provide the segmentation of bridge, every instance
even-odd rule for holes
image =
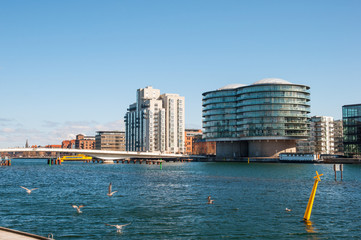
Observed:
[[[2,152],[7,153],[30,152],[44,152],[48,153],[53,152],[57,153],[78,154],[82,154],[100,159],[105,163],[111,163],[115,160],[131,158],[134,159],[180,159],[198,157],[202,156],[196,156],[181,154],[173,154],[157,152],[143,152],[121,151],[95,150],[79,149],[74,149],[52,148],[9,148],[7,149],[0,149],[0,153]]]

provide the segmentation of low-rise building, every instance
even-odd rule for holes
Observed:
[[[185,154],[193,154],[193,143],[197,137],[200,138],[198,137],[202,138],[202,130],[198,129],[186,129],[185,132]]]
[[[73,149],[75,148],[75,140],[66,140],[62,141],[62,148]]]
[[[84,136],[83,134],[79,134],[76,136],[75,143],[75,149],[95,149],[95,137],[93,136]]]

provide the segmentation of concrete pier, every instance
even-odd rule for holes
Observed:
[[[53,238],[50,238],[44,237],[33,234],[15,230],[3,227],[0,227],[0,240],[31,240],[36,239],[49,240]]]

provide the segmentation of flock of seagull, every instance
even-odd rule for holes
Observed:
[[[111,226],[116,228],[117,229],[117,233],[122,233],[122,231],[123,227],[124,227],[131,224],[132,223],[126,223],[128,224],[118,225],[104,224],[107,226]],[[111,197],[112,196],[119,191],[112,191],[112,183],[110,183],[108,187],[108,191],[107,196]],[[72,207],[76,209],[78,214],[82,213],[81,208],[85,207],[85,205],[78,205],[80,206],[75,205],[71,205]],[[24,189],[25,189],[28,194],[30,194],[35,190],[39,188],[37,188],[29,189],[25,187],[21,186],[20,187]],[[210,198],[212,197],[210,196],[208,196],[207,201],[208,199],[207,204],[214,204],[214,200]]]
[[[123,227],[124,227],[131,224],[132,223],[129,223],[121,225],[116,225],[106,224],[104,225],[115,227],[117,229],[117,233],[122,233],[122,231]],[[108,187],[108,191],[107,196],[111,197],[111,196],[115,195],[113,194],[119,191],[112,191],[112,183],[110,183]],[[70,205],[77,210],[77,213],[82,213],[81,208],[85,207],[85,205],[78,205],[80,206],[74,205]],[[35,190],[39,188],[37,188],[29,189],[25,187],[21,186],[19,187],[23,188],[29,194],[30,194]]]
[[[122,233],[123,226],[124,227],[129,225],[132,223],[126,223],[128,224],[118,225],[104,224],[107,226],[111,226],[116,228],[117,229],[117,233]],[[108,187],[108,191],[107,196],[111,197],[112,196],[118,191],[112,191],[112,183],[110,183]],[[83,206],[85,205],[78,205],[80,206],[74,205],[71,206],[76,209],[78,214],[82,213],[81,208],[85,207]],[[35,190],[39,188],[37,188],[29,189],[25,187],[21,186],[20,187],[24,189],[25,189],[28,194],[30,194]],[[210,198],[212,197],[210,196],[208,196],[207,200],[207,204],[214,204],[214,200]],[[291,209],[287,208],[284,210],[288,212],[292,211]]]

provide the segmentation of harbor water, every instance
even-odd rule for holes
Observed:
[[[49,166],[44,159],[14,159],[11,167],[0,167],[0,226],[45,236],[52,233],[56,240],[67,239],[354,239],[361,238],[361,165],[344,165],[343,180],[335,181],[333,165],[321,164],[237,163],[208,163],[204,162],[182,163],[163,163],[162,169],[157,165],[133,164],[117,164],[111,165],[75,162]],[[310,222],[307,226],[302,220],[314,181],[315,171],[324,174],[319,182]],[[124,228],[122,233],[117,233],[116,228],[107,225],[123,224],[132,223]],[[111,181],[114,192],[118,191],[111,197],[107,196],[108,186]],[[80,214],[71,205],[84,205]],[[28,194],[20,186],[28,188],[39,188]],[[214,200],[214,204],[207,204],[208,195]],[[293,211],[285,211],[286,207]]]

